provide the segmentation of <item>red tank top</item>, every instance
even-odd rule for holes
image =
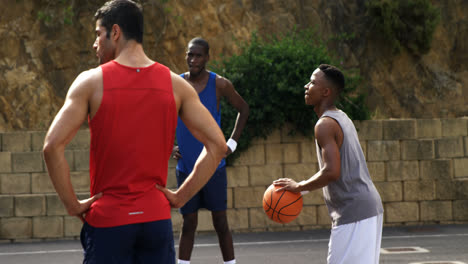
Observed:
[[[170,205],[163,193],[156,189],[155,184],[166,186],[168,171],[168,163],[172,149],[177,121],[176,105],[174,100],[170,70],[166,67],[158,63],[142,68],[128,67],[111,61],[101,66],[103,77],[103,95],[101,104],[95,116],[89,121],[91,138],[90,155],[90,190],[91,196],[101,192],[103,196],[94,203],[86,215],[86,221],[93,227],[108,227],[166,219],[170,219]]]

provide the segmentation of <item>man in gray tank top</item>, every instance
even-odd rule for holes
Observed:
[[[306,181],[298,182],[288,178],[277,179],[274,184],[283,187],[277,191],[284,189],[295,192],[313,191],[322,187],[325,200],[332,222],[332,227],[327,262],[331,264],[358,263],[365,264],[378,263],[379,259],[383,220],[383,208],[380,196],[371,180],[354,124],[344,112],[336,108],[335,102],[344,87],[344,76],[338,68],[330,65],[322,64],[313,72],[309,82],[305,86],[305,104],[313,105],[315,113],[320,117],[315,127],[315,133],[317,154],[320,170]]]

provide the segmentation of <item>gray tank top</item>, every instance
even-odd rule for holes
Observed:
[[[329,183],[327,186],[323,187],[323,192],[325,200],[332,222],[332,226],[336,226],[350,223],[362,220],[383,213],[383,208],[380,196],[375,187],[370,177],[365,158],[362,151],[354,124],[344,112],[340,110],[329,110],[324,112],[321,118],[326,117],[330,117],[337,121],[341,127],[344,136],[342,145],[340,149],[341,169],[340,177],[337,181]],[[324,167],[320,147],[316,140],[316,147],[318,160],[320,168]]]

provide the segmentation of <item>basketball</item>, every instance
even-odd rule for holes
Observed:
[[[281,188],[280,186],[274,186],[272,183],[267,189],[264,194],[263,199],[263,207],[265,212],[270,219],[276,222],[281,223],[288,223],[292,221],[297,218],[301,211],[303,206],[303,201],[301,193],[295,193],[285,190],[277,192],[274,190]]]

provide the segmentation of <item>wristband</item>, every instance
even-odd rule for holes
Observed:
[[[227,141],[227,145],[230,149],[232,153],[236,150],[237,144],[237,142],[231,138]]]

